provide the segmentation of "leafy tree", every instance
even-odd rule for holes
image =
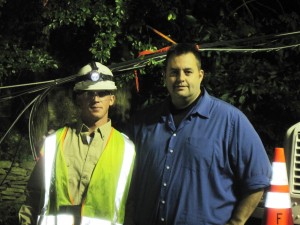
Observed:
[[[204,86],[212,94],[236,106],[245,112],[261,136],[269,155],[275,146],[282,146],[284,134],[288,127],[300,121],[299,87],[300,79],[300,34],[300,2],[296,0],[249,0],[209,0],[205,1],[189,0],[164,1],[160,0],[80,0],[72,1],[68,0],[12,1],[0,0],[0,81],[0,118],[1,128],[0,159],[26,160],[30,154],[28,137],[30,119],[33,115],[34,141],[34,148],[38,149],[40,142],[49,129],[54,129],[76,116],[70,92],[71,83],[66,83],[52,90],[36,105],[32,104],[33,99],[45,90],[44,85],[54,85],[57,81],[76,73],[79,68],[93,60],[99,61],[112,67],[121,64],[130,69],[123,71],[115,70],[114,74],[120,90],[117,94],[120,104],[112,111],[116,127],[122,127],[131,112],[160,100],[167,95],[162,79],[163,57],[141,62],[151,56],[137,57],[144,50],[155,51],[171,45],[175,42],[189,42],[199,44],[205,72]],[[21,118],[13,127],[9,136],[3,141],[4,134],[19,115],[24,110]],[[38,83],[30,88],[26,86],[10,88],[4,86],[49,81],[50,83]],[[10,222],[3,216],[5,225]],[[161,31],[167,38],[157,33]]]
[[[210,93],[235,105],[246,113],[263,138],[267,146],[281,145],[283,134],[288,127],[299,120],[299,91],[297,85],[299,81],[299,33],[299,1],[295,0],[288,1],[276,0],[255,1],[234,0],[230,1],[222,0],[203,1],[187,0],[164,1],[158,0],[147,1],[139,0],[106,0],[92,1],[88,0],[72,1],[65,0],[21,1],[7,1],[1,0],[1,20],[6,22],[1,24],[0,48],[1,52],[0,81],[2,85],[14,84],[60,78],[73,74],[83,65],[92,60],[96,60],[108,65],[135,60],[140,52],[146,50],[156,50],[172,45],[170,41],[157,34],[154,29],[158,30],[176,42],[190,42],[199,44],[203,57],[203,66],[205,70],[205,86]],[[131,93],[131,111],[163,98],[166,94],[161,77],[162,61],[150,60],[144,68],[122,72],[116,70],[115,75],[118,83],[124,93]],[[33,96],[21,97],[21,105],[26,106]],[[135,73],[138,74],[140,89],[138,93],[135,89]],[[0,89],[1,94],[8,95],[15,91],[12,89]],[[129,97],[125,97],[123,103],[127,105],[122,113],[128,113],[128,102]],[[261,48],[270,49],[260,52]]]

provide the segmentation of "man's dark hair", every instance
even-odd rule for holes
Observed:
[[[165,63],[165,69],[166,69],[169,59],[173,56],[178,56],[183,54],[192,53],[195,57],[197,61],[199,68],[201,68],[201,59],[199,51],[199,47],[195,44],[187,43],[180,43],[173,45],[167,52]]]

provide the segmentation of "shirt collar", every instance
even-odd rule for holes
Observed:
[[[207,118],[211,117],[210,116],[210,110],[212,102],[211,101],[211,97],[208,93],[205,88],[201,88],[202,92],[202,96],[199,98],[197,103],[192,110],[190,114],[199,114],[197,115]],[[165,101],[163,113],[161,117],[162,121],[160,122],[165,122],[167,118],[170,113],[170,111],[169,107],[171,103],[170,101],[171,101],[170,97]]]
[[[202,88],[202,95],[195,106],[192,112],[192,114],[197,113],[197,114],[206,118],[209,118],[210,116],[210,111],[212,102],[211,101],[211,97],[208,93],[205,88]]]
[[[101,137],[104,138],[104,136],[105,136],[109,135],[111,128],[112,124],[111,126],[111,120],[109,119],[107,123],[106,123],[100,127],[99,127],[94,131],[100,133]],[[87,133],[89,131],[89,127],[86,125],[80,120],[78,120],[76,127],[76,132],[78,135],[81,134]]]

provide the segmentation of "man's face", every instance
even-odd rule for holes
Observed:
[[[77,105],[80,107],[82,120],[88,125],[93,124],[99,121],[102,124],[106,123],[108,119],[108,113],[109,107],[113,105],[115,100],[115,96],[111,94],[107,91],[84,91],[82,92],[77,94],[77,99],[76,97]]]
[[[201,69],[198,64],[195,56],[191,53],[186,53],[188,54],[184,54],[176,56],[170,56],[166,69],[165,82],[173,103],[177,108],[182,108],[186,107],[192,103],[199,95],[201,91],[200,89],[200,85],[203,79],[204,73]]]

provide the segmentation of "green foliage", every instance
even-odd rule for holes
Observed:
[[[100,1],[80,0],[82,1],[50,1],[45,10],[43,17],[48,21],[48,25],[46,27],[47,33],[50,34],[51,30],[55,30],[67,26],[71,25],[76,27],[72,34],[78,33],[78,30],[85,26],[92,30],[88,33],[95,39],[90,44],[89,51],[94,59],[103,63],[107,63],[110,58],[110,51],[116,44],[116,38],[121,32],[121,25],[126,19],[126,11],[123,0],[109,1],[104,0]]]
[[[109,65],[137,58],[140,52],[146,50],[154,51],[173,44],[153,31],[152,27],[177,42],[190,42],[205,46],[211,45],[215,48],[238,48],[269,47],[299,44],[299,36],[291,35],[284,38],[271,40],[262,38],[255,41],[242,42],[246,39],[299,31],[300,26],[299,1],[247,1],[249,2],[218,0],[209,1],[181,0],[170,1],[154,0],[149,1],[139,0],[101,0],[97,1],[83,0],[73,1],[65,0],[23,1],[19,0],[11,1],[0,0],[0,17],[5,23],[0,24],[0,49],[1,53],[0,84],[10,84],[19,77],[18,81],[54,79],[59,76],[63,77],[77,72],[79,68],[93,59]],[[261,135],[267,145],[281,144],[283,135],[287,127],[300,120],[299,93],[299,47],[272,51],[258,52],[202,51],[205,74],[204,85],[210,93],[236,106],[245,112]],[[166,95],[161,76],[163,61],[150,60],[146,67],[137,70],[140,88],[137,94],[134,71],[115,73],[116,81],[122,93],[119,98],[125,107],[120,118],[126,119],[123,113],[128,113],[128,99],[130,99],[132,110],[160,100]]]
[[[1,53],[0,58],[1,62],[0,69],[0,84],[9,83],[17,78],[25,77],[29,75],[33,77],[36,72],[38,74],[44,72],[49,69],[57,69],[58,66],[56,60],[51,57],[51,56],[44,46],[44,36],[41,31],[43,25],[42,24],[39,19],[40,17],[37,12],[37,5],[33,2],[26,3],[21,1],[2,1],[0,5],[1,9],[1,20],[5,23],[1,23],[0,28],[1,32],[0,39],[0,49]]]
[[[300,30],[300,2],[296,0],[282,1],[284,0],[246,1],[209,0],[205,1],[187,0],[164,1],[160,0],[100,0],[96,1],[86,0],[56,0],[28,1],[16,0],[12,1],[0,0],[0,62],[0,86],[59,78],[76,73],[78,69],[92,60],[96,60],[108,65],[136,59],[141,51],[148,50],[154,51],[173,44],[153,31],[152,27],[177,42],[198,43],[202,49],[203,67],[205,74],[203,84],[209,93],[236,106],[246,114],[257,130],[269,152],[276,146],[282,146],[285,130],[300,120],[299,88],[300,78],[300,59],[299,36],[292,33]],[[110,113],[114,126],[121,127],[126,123],[131,112],[137,109],[162,100],[167,94],[161,74],[163,60],[150,60],[144,67],[135,71],[118,72],[114,74],[118,86],[117,103]],[[67,122],[75,120],[75,110],[68,93],[55,89],[48,96],[39,109],[34,122],[35,127],[34,134],[37,149],[44,134],[51,128],[55,129]],[[28,141],[28,114],[27,112],[0,146],[0,158],[6,159],[27,160],[32,159]],[[0,122],[2,126],[0,131],[2,135],[20,111],[35,94],[1,103]],[[219,48],[246,48],[283,46],[299,45],[277,51],[249,52],[220,51]],[[0,223],[13,224],[11,215],[17,210],[12,207],[6,217],[2,217]],[[291,33],[285,37],[270,39],[263,38],[264,35],[278,35],[284,33]],[[1,94],[13,93],[15,89],[0,89]],[[213,46],[215,50],[205,51],[205,47]],[[135,72],[138,77],[138,84],[136,81]],[[256,41],[242,41],[252,39]]]
[[[48,69],[53,68],[57,69],[58,67],[57,63],[45,50],[36,48],[33,46],[29,49],[23,49],[19,46],[15,44],[9,45],[13,43],[6,43],[0,42],[0,50],[2,54],[0,56],[0,61],[2,62],[0,66],[0,79],[4,82],[9,78],[18,77],[22,73],[29,71],[33,73],[39,73],[43,72]]]

